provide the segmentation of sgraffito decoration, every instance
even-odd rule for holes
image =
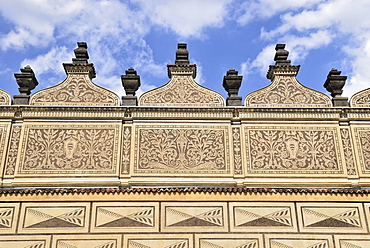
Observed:
[[[234,171],[235,175],[242,175],[243,173],[242,165],[241,146],[241,141],[240,128],[238,127],[233,127],[232,129],[233,145],[233,149],[234,167]]]
[[[122,166],[121,173],[124,174],[128,174],[129,172],[130,161],[131,147],[131,132],[132,128],[130,127],[124,127],[122,137],[123,135],[122,150]]]
[[[162,225],[162,230],[168,232],[191,232],[195,231],[210,232],[227,231],[228,224],[226,221],[226,203],[202,203],[198,202],[196,203],[182,203],[178,204],[174,203],[162,203],[162,216],[165,217],[161,219]]]
[[[197,174],[201,173],[210,174],[221,174],[230,173],[228,128],[220,126],[136,126],[135,161],[134,173],[154,173]]]
[[[117,95],[112,92],[108,90],[98,86],[93,83],[87,74],[69,74],[66,80],[59,84],[53,87],[37,92],[31,97],[30,101],[30,105],[55,106],[119,106],[119,99]]]
[[[25,126],[25,131],[22,143],[21,157],[18,172],[20,174],[48,174],[52,173],[61,174],[84,174],[88,173],[99,174],[109,174],[116,173],[117,167],[119,131],[119,125],[109,124],[105,125],[99,124],[91,125],[81,124],[59,125],[51,125],[30,124]]]
[[[7,146],[8,140],[8,135],[10,127],[10,125],[8,124],[1,124],[0,122],[0,169],[2,170],[4,169],[3,165],[5,158],[4,158],[6,155],[6,151],[5,151]],[[1,178],[2,174],[0,177]]]
[[[159,203],[142,203],[138,202],[122,203],[106,203],[93,203],[92,232],[103,232],[107,233],[116,232],[159,232]]]
[[[331,235],[314,236],[310,235],[299,235],[285,234],[283,235],[271,234],[265,236],[266,242],[268,248],[334,248]]]
[[[129,234],[124,236],[124,240],[125,248],[182,248],[195,248],[192,244],[192,234],[164,234],[158,235],[146,234],[145,236],[136,234]]]
[[[76,233],[87,232],[90,210],[90,203],[76,203],[72,204],[68,203],[29,203],[22,205],[20,222],[18,232],[21,233],[63,233],[67,232]]]
[[[254,202],[250,203],[242,202],[244,203],[230,203],[230,209],[231,213],[230,220],[231,230],[235,232],[253,232],[257,231],[262,232],[297,232],[298,228],[295,221],[296,217],[295,212],[295,208],[294,204],[290,203],[265,203],[261,202],[257,203]]]
[[[245,99],[245,105],[253,107],[331,107],[332,105],[330,98],[324,94],[306,87],[300,84],[295,77],[291,76],[275,76],[275,77],[272,83],[266,87],[248,94]]]
[[[225,101],[222,95],[216,92],[199,85],[199,84],[195,82],[190,74],[175,74],[167,84],[163,86],[147,92],[142,95],[139,100],[139,106],[176,106],[180,107],[185,106],[193,107],[197,106],[208,107],[219,107],[225,106]]]
[[[364,211],[361,203],[333,203],[329,204],[325,203],[297,203],[298,213],[299,218],[298,219],[300,230],[305,232],[326,233],[367,233],[365,221]]]
[[[356,167],[354,155],[350,137],[350,131],[347,129],[342,128],[340,131],[341,132],[341,136],[344,154],[345,155],[345,159],[347,171],[348,176],[349,175],[356,175]]]
[[[353,107],[370,107],[370,88],[363,90],[353,95],[350,100],[350,105]]]
[[[0,105],[10,105],[11,103],[11,98],[10,94],[5,91],[0,89]]]
[[[11,136],[10,144],[9,144],[7,160],[5,170],[5,175],[14,175],[16,164],[19,147],[21,132],[22,127],[19,125],[13,125]]]
[[[358,152],[360,163],[362,173],[366,174],[370,174],[370,129],[366,127],[360,127],[358,128],[354,128],[355,138],[357,145]]]
[[[247,156],[248,163],[247,168],[249,173],[295,173],[302,174],[319,173],[328,174],[326,173],[336,174],[343,173],[342,163],[340,157],[338,139],[337,128],[323,127],[272,127],[268,128],[264,127],[245,127],[246,138]]]

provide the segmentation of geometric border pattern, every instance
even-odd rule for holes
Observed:
[[[100,232],[101,233],[117,233],[140,232],[159,232],[159,203],[146,202],[142,203],[138,202],[134,203],[130,202],[105,202],[101,203],[97,202],[92,204],[92,219],[91,232],[94,233]]]
[[[90,203],[86,203],[82,202],[78,203],[52,203],[26,203],[22,204],[18,233],[38,233],[42,234],[47,233],[64,233],[68,232],[75,233],[84,233],[88,232],[90,220]]]
[[[299,226],[301,232],[326,233],[368,233],[365,221],[364,210],[361,203],[297,203],[298,220]]]

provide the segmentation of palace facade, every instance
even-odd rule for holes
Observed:
[[[370,88],[359,92],[348,99],[340,95],[347,78],[335,69],[330,70],[324,85],[332,97],[304,86],[296,79],[300,66],[291,64],[284,44],[276,45],[275,65],[270,65],[267,76],[271,84],[242,98],[238,93],[243,78],[233,69],[227,71],[222,83],[229,96],[225,98],[219,93],[204,87],[195,82],[197,66],[190,63],[186,44],[178,44],[175,63],[168,65],[169,81],[162,86],[144,93],[139,98],[134,94],[140,88],[140,75],[131,67],[121,78],[126,94],[121,99],[114,93],[95,84],[92,80],[95,76],[94,64],[90,63],[86,43],[79,41],[72,63],[63,63],[67,78],[58,85],[30,94],[38,84],[35,74],[28,65],[15,75],[20,94],[12,97],[0,89],[0,247],[35,248],[307,248],[370,248]]]

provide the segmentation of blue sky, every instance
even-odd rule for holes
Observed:
[[[71,61],[77,41],[87,41],[90,61],[95,64],[97,76],[93,81],[97,84],[113,91],[121,96],[125,94],[119,77],[130,67],[136,69],[141,77],[142,85],[138,94],[162,85],[168,81],[166,65],[174,62],[178,42],[188,43],[190,62],[198,65],[197,83],[226,95],[221,82],[228,69],[235,68],[243,78],[242,86],[238,94],[244,98],[249,93],[270,84],[265,76],[269,65],[273,63],[275,43],[286,43],[293,64],[300,64],[301,68],[297,78],[304,85],[326,93],[323,84],[330,69],[336,68],[349,77],[343,95],[349,97],[359,91],[370,87],[370,0],[364,0],[214,0],[132,0],[128,1],[108,0],[0,0],[0,88],[6,90],[12,95],[19,94],[13,74],[18,73],[20,68],[28,64],[33,68],[40,85],[31,93],[58,84],[66,78],[61,63]]]

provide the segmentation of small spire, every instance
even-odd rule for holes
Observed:
[[[91,79],[96,77],[96,74],[95,69],[93,63],[89,63],[88,61],[89,57],[88,53],[87,48],[88,47],[86,42],[77,42],[78,47],[74,50],[75,58],[72,58],[72,63],[63,63],[63,66],[65,71],[67,75],[73,73],[88,73],[90,78]]]
[[[327,91],[331,93],[333,105],[334,107],[339,106],[349,106],[348,103],[348,98],[346,97],[342,97],[341,95],[343,92],[342,88],[343,88],[346,82],[347,78],[347,76],[340,76],[341,72],[334,68],[333,67],[329,73],[328,72],[327,78],[324,84],[324,88],[325,87]]]
[[[78,47],[75,50],[74,48],[75,58],[72,59],[74,65],[75,64],[87,64],[88,62],[89,56],[87,50],[88,47],[86,42],[77,42]]]
[[[176,57],[175,64],[178,65],[188,65],[190,63],[188,57],[189,53],[187,49],[187,44],[185,43],[178,43],[178,50],[176,52]]]
[[[132,67],[125,71],[126,75],[121,75],[121,78],[122,84],[127,95],[122,97],[122,105],[125,106],[136,106],[137,104],[137,98],[135,95],[141,84],[140,81],[140,76],[138,75],[136,69],[135,71]]]
[[[29,100],[31,92],[38,84],[35,74],[29,64],[22,69],[20,69],[21,73],[15,73],[14,75],[16,79],[16,81],[19,86],[19,90],[20,94],[18,95],[14,95],[14,104],[21,105],[25,104],[29,104]]]
[[[196,76],[196,65],[194,64],[188,64],[190,63],[188,57],[189,57],[189,53],[187,49],[187,44],[185,43],[178,43],[178,48],[176,51],[176,57],[175,64],[169,64],[167,65],[168,71],[168,77],[171,78],[175,74],[186,74],[191,73],[193,78],[197,77]]]
[[[285,44],[276,44],[275,49],[276,53],[275,51],[274,61],[276,62],[275,65],[270,65],[267,74],[267,78],[273,81],[276,75],[286,75],[296,76],[299,70],[300,66],[298,65],[291,65],[291,60],[288,60],[289,52],[290,51],[285,50]]]
[[[224,89],[228,92],[228,96],[226,100],[227,106],[238,106],[242,105],[241,101],[242,99],[243,98],[238,96],[238,92],[241,85],[242,80],[242,76],[238,76],[238,71],[234,70],[236,69],[231,68],[231,69],[227,71],[226,75],[223,80],[223,85]]]
[[[287,60],[289,53],[289,51],[285,50],[285,44],[277,44],[275,48],[276,53],[275,54],[274,60],[276,63],[276,65],[290,65],[291,61],[289,60]]]

